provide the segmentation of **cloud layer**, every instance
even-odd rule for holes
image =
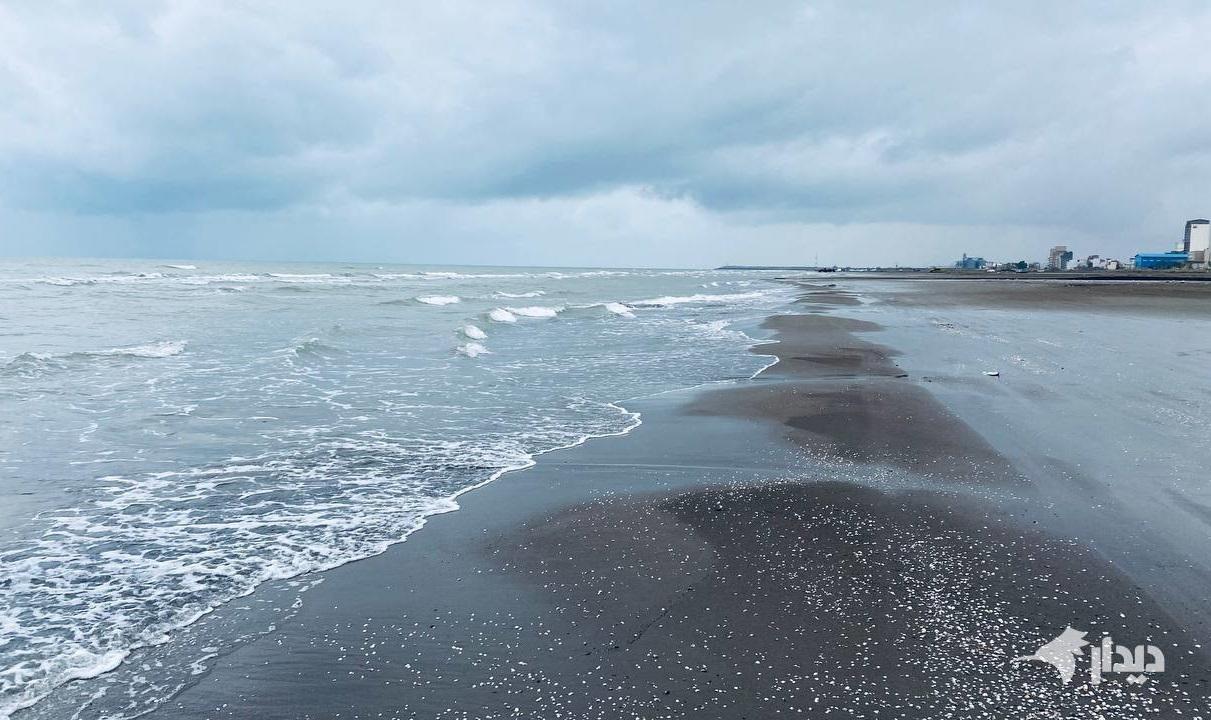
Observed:
[[[997,257],[1037,254],[1059,239],[1090,253],[1116,254],[1171,245],[1186,218],[1211,213],[1211,52],[1211,8],[1200,2],[1017,2],[989,6],[928,2],[613,3],[597,8],[565,2],[321,3],[28,3],[0,7],[0,223],[0,252],[491,262],[707,265],[725,261],[780,262],[904,263],[941,261],[960,249]]]

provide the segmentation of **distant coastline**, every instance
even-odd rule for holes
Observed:
[[[920,267],[879,268],[863,267],[772,266],[752,265],[725,265],[714,269],[720,271],[767,271],[832,273],[839,272],[886,275],[926,275],[932,279],[1048,280],[1131,281],[1193,281],[1204,282],[1211,281],[1211,272],[1182,269],[1169,270],[1063,271],[1046,271],[1018,272],[956,269],[952,268]]]

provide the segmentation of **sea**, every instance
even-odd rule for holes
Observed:
[[[542,453],[633,430],[643,422],[627,401],[682,388],[749,378],[771,362],[750,352],[759,320],[793,300],[795,290],[768,271],[650,270],[108,260],[5,261],[0,274],[0,717],[136,717],[170,697],[215,654],[205,646],[187,669],[137,658],[267,583],[290,581],[379,553],[422,527],[428,516],[458,510],[458,495],[532,464]],[[118,678],[82,691],[79,687],[106,675]]]

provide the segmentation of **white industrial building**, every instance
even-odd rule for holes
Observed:
[[[1205,219],[1197,219],[1187,221],[1183,243],[1183,249],[1190,257],[1190,262],[1197,267],[1206,267],[1211,258],[1211,222]]]

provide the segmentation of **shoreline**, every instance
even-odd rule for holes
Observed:
[[[552,717],[618,717],[625,710],[647,717],[745,717],[833,711],[904,718],[1050,712],[1057,716],[1168,717],[1206,707],[1209,663],[1189,617],[1178,623],[1149,592],[1069,531],[1062,516],[1021,514],[1039,500],[1038,485],[944,402],[901,364],[912,355],[872,341],[886,329],[839,316],[836,311],[863,307],[842,290],[816,286],[805,291],[804,315],[774,316],[766,323],[777,336],[750,349],[775,358],[747,381],[701,386],[627,403],[639,422],[615,436],[545,453],[525,469],[461,492],[461,510],[428,516],[422,531],[374,556],[319,573],[323,580],[272,633],[231,648],[150,717]],[[1090,631],[1089,623],[1123,641],[1163,643],[1193,654],[1170,656],[1174,675],[1159,676],[1141,689],[1114,683],[1096,695],[1060,686],[1047,666],[1007,667],[1010,657],[1029,653],[1066,624]]]

